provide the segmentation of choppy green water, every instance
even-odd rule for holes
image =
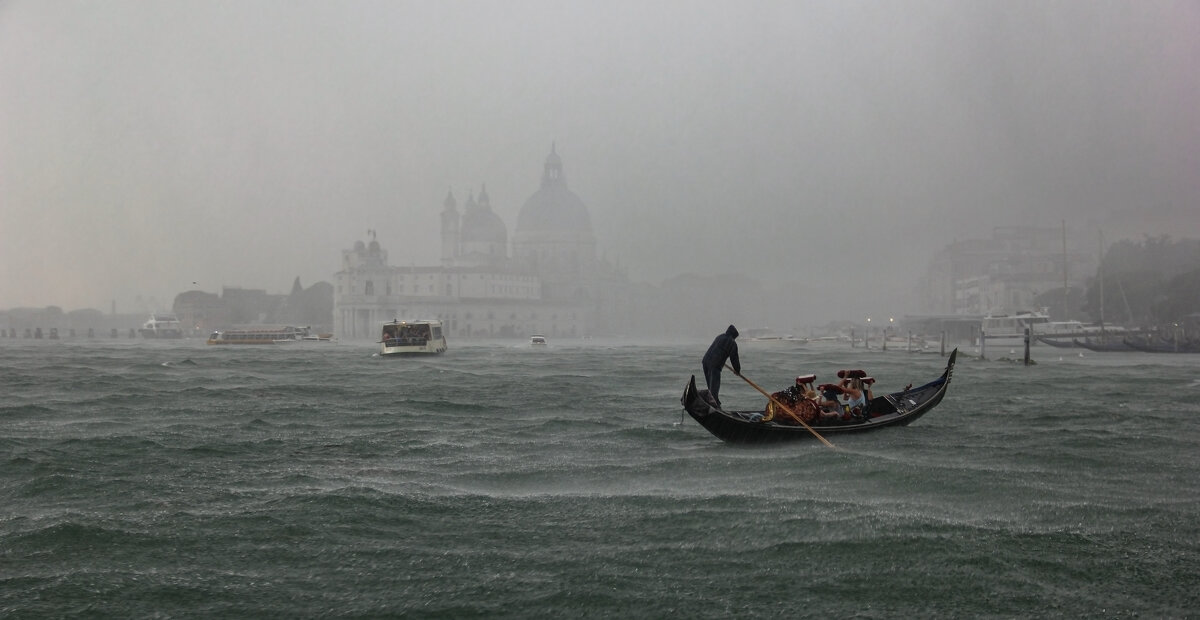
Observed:
[[[1200,606],[1200,356],[1036,351],[1037,367],[960,358],[948,398],[912,426],[837,439],[837,451],[813,441],[764,449],[725,445],[680,413],[679,396],[707,344],[553,343],[542,351],[518,343],[462,344],[437,359],[378,359],[370,343],[231,348],[192,342],[97,341],[0,341],[0,617],[82,616],[716,617],[1193,616]],[[842,367],[866,367],[884,392],[935,378],[944,364],[939,356],[812,346],[793,350],[742,348],[743,372],[764,387],[784,388],[797,373],[816,372],[820,381]],[[721,393],[727,407],[761,407],[763,397],[727,373]]]

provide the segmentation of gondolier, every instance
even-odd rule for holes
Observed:
[[[735,326],[731,324],[724,333],[717,336],[712,343],[702,359],[702,365],[706,383],[710,394],[718,406],[721,406],[718,395],[722,368],[728,360],[735,374],[739,376],[741,371],[737,345],[735,341],[739,334]]]

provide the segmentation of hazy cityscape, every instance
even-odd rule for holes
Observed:
[[[1200,8],[1198,0],[0,0],[0,617],[7,618],[575,618],[1196,618],[1200,600]]]
[[[687,338],[704,336],[713,326],[731,321],[760,332],[819,338],[868,336],[873,328],[923,337],[946,331],[937,316],[962,316],[952,333],[969,342],[984,316],[1038,310],[1060,321],[1105,322],[1140,328],[1182,324],[1189,337],[1200,325],[1200,245],[1193,240],[1143,234],[1143,241],[1121,239],[1107,247],[1095,220],[1078,228],[1035,226],[994,227],[989,237],[963,239],[925,250],[933,253],[924,272],[909,274],[907,290],[886,301],[877,300],[859,315],[839,313],[838,318],[800,312],[823,287],[801,279],[766,283],[744,273],[680,274],[655,284],[631,280],[629,266],[606,260],[594,234],[591,213],[586,202],[570,189],[563,160],[553,144],[545,160],[540,187],[525,200],[510,236],[508,224],[494,212],[486,186],[469,190],[462,206],[451,189],[440,207],[440,256],[396,266],[373,229],[343,252],[342,268],[330,282],[320,281],[306,289],[297,276],[288,295],[224,285],[219,293],[194,288],[175,294],[169,304],[149,299],[144,313],[118,313],[115,299],[107,313],[97,309],[18,308],[0,312],[0,338],[135,337],[147,313],[170,312],[183,323],[185,336],[199,338],[234,325],[299,324],[344,340],[374,340],[382,323],[397,319],[437,318],[453,338],[523,338],[530,334],[546,334],[554,338],[629,337]],[[1156,211],[1148,208],[1136,222],[1106,221],[1109,230],[1153,228]],[[1121,296],[1121,310],[1099,300],[1102,275]],[[863,300],[851,295],[841,302],[846,308],[860,305]],[[1096,235],[1096,247],[1087,248],[1087,235]]]

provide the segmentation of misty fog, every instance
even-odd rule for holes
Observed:
[[[1093,247],[1100,228],[1109,240],[1148,234],[1200,237],[1200,4],[1188,1],[1110,2],[567,2],[44,2],[19,0],[0,4],[0,308],[51,305],[139,311],[168,306],[179,291],[239,286],[286,292],[297,275],[306,287],[337,272],[341,252],[375,229],[393,264],[437,264],[439,206],[449,190],[462,197],[486,184],[493,209],[511,229],[522,204],[537,188],[543,160],[555,143],[572,189],[588,205],[600,255],[626,269],[633,281],[655,283],[680,274],[740,274],[768,285],[802,288],[795,310],[809,323],[865,313],[898,314],[913,309],[910,293],[937,249],[957,239],[986,237],[995,225],[1066,226],[1081,247]]]

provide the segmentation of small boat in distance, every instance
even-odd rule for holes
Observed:
[[[427,354],[440,354],[446,351],[448,347],[444,336],[442,323],[438,320],[427,320],[405,321],[395,320],[383,325],[380,346],[380,356]]]
[[[139,330],[143,338],[152,339],[179,339],[183,337],[183,330],[182,325],[176,315],[169,313],[152,313],[149,318]]]
[[[534,347],[543,347],[547,345],[546,338],[542,335],[535,334],[531,336],[530,341],[530,345]]]
[[[300,341],[309,335],[309,327],[282,326],[284,327],[263,327],[214,331],[207,340],[208,345],[224,345],[228,344],[241,345],[260,345],[281,344]]]

